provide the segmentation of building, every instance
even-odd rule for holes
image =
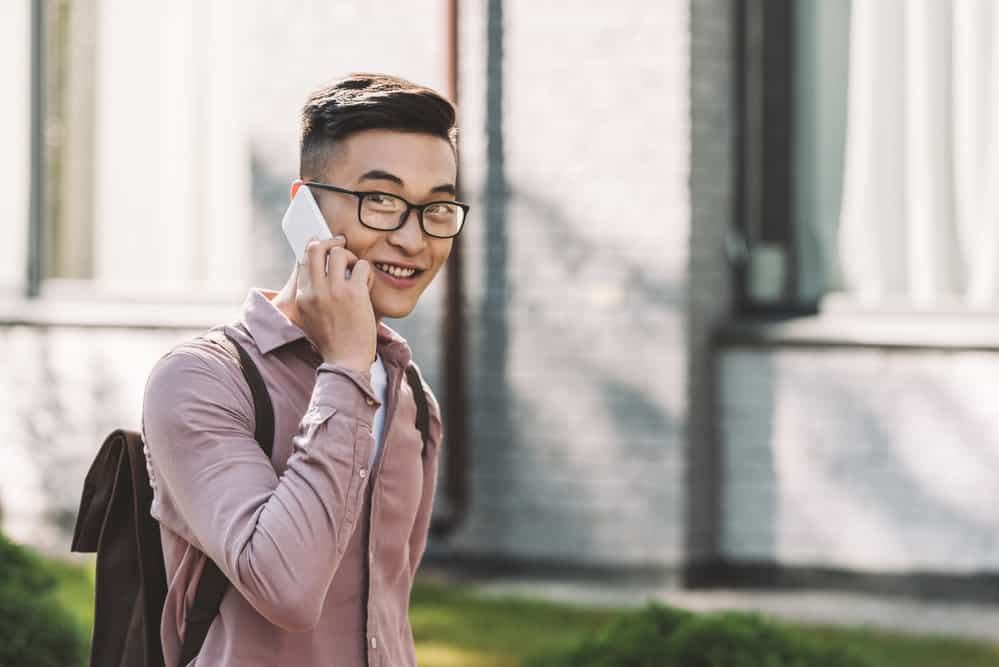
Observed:
[[[278,286],[292,261],[277,227],[297,165],[297,109],[312,86],[350,71],[389,71],[445,90],[448,60],[457,54],[462,134],[462,188],[473,207],[462,246],[464,390],[445,387],[447,298],[440,280],[411,318],[398,322],[435,388],[462,412],[434,509],[454,523],[432,541],[432,558],[458,565],[545,572],[598,572],[687,584],[788,582],[977,596],[999,569],[999,487],[990,476],[999,460],[999,419],[989,400],[999,389],[999,48],[999,9],[989,1],[639,0],[615,4],[489,0],[461,1],[457,49],[448,48],[445,3],[234,3],[16,0],[0,9],[0,79],[21,103],[0,111],[3,248],[0,325],[9,370],[0,382],[9,461],[0,472],[4,529],[17,537],[62,550],[88,459],[111,427],[136,424],[147,370],[172,343],[235,314],[248,285]]]

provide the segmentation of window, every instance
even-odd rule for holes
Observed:
[[[41,38],[44,42],[44,119],[41,127],[44,134],[43,150],[44,204],[41,220],[43,237],[47,239],[40,263],[42,279],[89,279],[94,277],[93,223],[95,75],[96,49],[95,37],[96,11],[95,0],[55,0],[47,4]]]
[[[230,299],[243,293],[250,256],[250,204],[248,143],[237,99],[240,77],[233,41],[236,24],[224,2],[207,11],[195,0],[161,3],[110,3],[106,0],[44,0],[35,4],[41,11],[42,66],[37,71],[43,90],[41,172],[43,207],[33,223],[42,240],[32,255],[41,296],[178,301]]]
[[[999,27],[999,7],[989,0],[935,1],[853,0],[847,3],[818,0],[752,0],[739,4],[742,120],[740,206],[746,248],[737,275],[744,311],[801,313],[843,302],[881,310],[993,310],[999,307],[999,99],[999,49],[993,43]]]

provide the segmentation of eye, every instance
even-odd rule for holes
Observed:
[[[459,218],[460,209],[456,206],[452,204],[443,202],[434,203],[426,207],[424,211],[424,217],[428,222],[443,224],[451,224]]]
[[[425,209],[425,214],[435,217],[449,217],[454,215],[454,208],[452,205],[445,203],[436,203],[429,206]]]
[[[364,205],[384,211],[393,211],[400,210],[403,205],[401,200],[394,196],[378,193],[372,193],[364,196]]]

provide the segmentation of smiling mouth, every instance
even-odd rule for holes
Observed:
[[[398,280],[404,280],[413,279],[424,272],[417,269],[400,267],[395,265],[382,263],[374,263],[375,268],[381,272],[389,276]]]

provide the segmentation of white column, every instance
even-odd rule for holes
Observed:
[[[194,0],[165,3],[148,0],[103,0],[99,20],[100,45],[97,61],[99,75],[96,197],[96,276],[103,288],[143,296],[230,298],[244,288],[249,258],[245,248],[250,229],[245,138],[238,84],[232,83],[239,57],[232,52],[234,23],[239,14],[229,1],[205,5]]]
[[[906,92],[901,103],[905,110],[906,146],[906,189],[908,234],[906,240],[906,259],[910,302],[917,306],[930,306],[951,301],[961,292],[962,262],[958,253],[955,221],[952,128],[951,50],[953,41],[951,3],[938,0],[907,0],[905,16],[906,43],[904,76]]]
[[[899,297],[918,307],[948,306],[961,301],[980,307],[999,306],[999,49],[994,42],[999,30],[999,9],[992,0],[854,0],[851,30],[851,58],[846,173],[840,233],[840,253],[849,292],[874,305]]]
[[[0,85],[6,92],[6,102],[0,106],[0,215],[0,236],[4,241],[0,245],[0,294],[16,295],[23,291],[26,278],[28,249],[30,166],[30,61],[31,37],[29,0],[6,0],[0,3]]]
[[[904,105],[905,87],[903,17],[907,5],[901,0],[854,0],[851,20],[850,75],[843,202],[839,238],[841,263],[847,290],[862,302],[875,305],[888,297],[904,296],[908,290],[904,253],[907,215]]]
[[[199,137],[204,143],[204,161],[199,188],[201,201],[199,222],[205,251],[200,257],[199,276],[214,285],[231,285],[232,290],[244,291],[251,274],[252,248],[252,211],[248,107],[251,98],[248,91],[247,59],[243,52],[247,5],[236,0],[215,0],[210,3],[199,3],[207,21],[201,69],[204,79],[201,127],[209,129]],[[297,116],[280,119],[297,130]]]
[[[985,307],[999,305],[999,49],[994,42],[999,30],[999,10],[993,0],[956,0],[954,7],[954,60],[952,69],[954,84],[954,120],[956,215],[962,251],[967,263],[967,299],[972,306]]]

